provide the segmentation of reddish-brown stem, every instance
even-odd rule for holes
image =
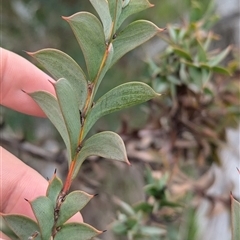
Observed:
[[[76,154],[70,165],[67,177],[65,182],[61,193],[64,195],[66,195],[68,192],[70,188],[72,181],[72,177],[76,163],[77,155],[78,151],[77,149]],[[79,136],[78,143],[78,147],[77,147],[78,149],[81,145],[83,133],[83,128],[85,115],[89,104],[90,104],[90,100],[91,98],[93,85],[91,84],[89,84],[88,87],[88,94],[86,104],[81,117],[83,117],[82,126]]]
[[[84,119],[82,120],[81,118],[82,126],[79,134],[78,143],[77,149],[79,148],[79,146],[81,150],[81,146],[83,135],[83,128],[84,122],[86,115],[92,104],[92,99],[94,95],[95,87],[98,78],[99,78],[101,70],[102,70],[106,62],[106,60],[110,50],[109,49],[109,44],[103,57],[103,58],[102,62],[99,69],[101,69],[100,70],[97,75],[95,80],[94,83],[89,83],[88,86],[88,92],[86,101],[85,106],[82,113],[80,117]],[[70,165],[68,174],[61,193],[65,196],[68,192],[70,188],[72,181],[72,177],[76,163],[77,155],[79,151],[77,150],[76,152],[76,154]]]
[[[67,177],[63,187],[62,193],[65,194],[67,194],[70,188],[72,181],[72,177],[74,170],[76,162],[76,159],[74,159],[71,163],[69,169]]]

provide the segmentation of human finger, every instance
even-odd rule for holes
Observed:
[[[43,112],[33,99],[27,94],[25,92],[29,93],[37,91],[42,90],[49,92],[55,95],[55,92],[53,87],[49,80],[54,80],[50,77],[24,58],[12,52],[2,48],[0,48],[1,63],[0,66],[0,77],[1,91],[0,104],[1,104],[7,107],[26,114],[38,116],[45,116]]]
[[[31,201],[37,197],[46,195],[46,190],[48,186],[48,182],[37,172],[33,169],[28,166],[21,161],[2,147],[0,147],[0,155],[1,153],[0,162],[1,169],[0,174],[0,181],[1,185],[0,198],[1,205],[0,206],[0,212],[5,213],[23,214],[31,218],[35,218],[29,203],[25,199]],[[83,220],[80,214],[76,214],[71,220],[72,221],[82,222]]]

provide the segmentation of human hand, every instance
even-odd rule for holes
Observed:
[[[45,115],[32,98],[22,91],[29,92],[44,90],[56,95],[52,84],[47,80],[52,80],[50,77],[25,59],[14,53],[0,47],[0,55],[1,59],[0,70],[0,83],[1,89],[0,94],[0,104],[20,112],[27,114],[44,117]],[[38,173],[0,146],[0,184],[1,188],[0,195],[0,212],[5,213],[23,214],[32,218],[34,218],[34,216],[30,206],[24,199],[32,200],[39,196],[45,195],[48,184],[46,180]],[[83,221],[81,215],[77,214],[70,220],[77,221]],[[0,239],[1,237],[1,231],[0,233]]]

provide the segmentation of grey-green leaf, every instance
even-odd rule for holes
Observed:
[[[61,111],[58,103],[56,97],[51,94],[47,92],[41,91],[37,91],[39,92],[34,92],[29,94],[37,103],[39,105],[46,115],[56,128],[60,134],[68,150],[68,154],[70,155],[70,145],[69,136],[67,130]]]
[[[137,213],[134,210],[134,208],[126,202],[125,202],[120,199],[116,197],[113,198],[115,204],[119,206],[124,212],[125,213],[129,216],[133,216]]]
[[[54,84],[59,104],[63,117],[68,133],[70,141],[71,152],[72,160],[75,155],[78,143],[78,140],[80,132],[81,125],[80,122],[80,115],[76,99],[76,95],[67,79],[61,78],[63,79],[60,79]]]
[[[160,238],[160,236],[165,235],[166,233],[166,229],[158,227],[148,226],[142,226],[140,231],[141,233],[142,234],[147,237],[152,238],[150,237],[156,236]]]
[[[91,3],[95,9],[99,16],[103,25],[105,38],[105,39],[107,43],[109,39],[111,34],[112,26],[112,20],[109,8],[108,1],[106,0],[90,0]]]
[[[59,213],[59,217],[57,222],[57,226],[61,226],[75,214],[78,212],[92,199],[93,195],[90,195],[82,191],[73,191],[66,196],[66,198],[62,204]]]
[[[177,29],[173,26],[171,24],[167,26],[167,28],[171,42],[175,43],[176,44],[178,42]]]
[[[226,68],[220,66],[216,66],[211,68],[212,71],[220,74],[224,74],[229,76],[230,75],[231,75],[230,71]]]
[[[113,42],[114,54],[113,60],[112,61],[112,65],[117,62],[118,58],[119,59],[128,52],[133,49],[147,41],[160,32],[164,30],[159,28],[156,25],[151,22],[144,20],[139,20],[130,24],[122,31],[118,34],[117,35]]]
[[[118,21],[118,27],[130,16],[134,14],[144,10],[148,8],[153,7],[153,5],[148,2],[150,1],[146,0],[131,0],[123,9]]]
[[[206,50],[205,52],[203,45],[202,47],[202,43],[198,40],[197,41],[197,46],[198,44],[197,48],[198,52],[197,53],[198,62],[206,62],[207,60],[207,55]]]
[[[114,34],[117,29],[117,23],[122,11],[122,0],[108,0],[109,7],[111,18],[112,16],[112,20],[114,24],[113,28],[115,29],[112,29],[112,30]]]
[[[177,47],[173,47],[174,52],[180,57],[181,57],[187,60],[192,61],[192,58],[190,54],[189,53],[182,49]]]
[[[7,214],[9,215],[2,214],[3,219],[4,219],[7,224],[18,237],[22,240],[29,239],[30,236],[37,232],[40,232],[39,228],[36,222],[29,218],[21,215]],[[38,240],[42,239],[41,238],[40,234],[34,239]]]
[[[217,55],[211,58],[208,63],[211,67],[217,66],[229,53],[232,48],[233,47],[229,46],[228,47]]]
[[[43,240],[44,239],[50,239],[52,232],[52,228],[54,224],[54,206],[52,202],[49,198],[44,196],[41,196],[37,198],[30,202],[32,209],[36,218],[37,219],[41,234]]]
[[[64,240],[68,239],[75,240],[89,240],[98,235],[102,233],[102,231],[100,231],[89,225],[85,223],[70,223],[63,225],[63,226],[60,230],[56,235],[54,239],[55,240]]]
[[[240,202],[239,202],[231,196],[231,219],[232,235],[232,240],[236,240],[240,239]]]
[[[100,21],[93,14],[86,12],[80,12],[68,17],[64,17],[65,20],[68,21],[76,37],[84,55],[85,60],[91,82],[95,79],[95,78],[101,65],[102,61],[105,51],[106,46],[105,45],[105,38],[103,28]]]
[[[32,56],[47,70],[51,73],[53,77],[57,80],[61,78],[65,78],[69,81],[72,86],[72,87],[76,94],[79,107],[81,111],[85,103],[87,95],[87,82],[86,77],[84,73],[78,64],[68,55],[63,52],[60,51],[55,49],[45,49],[32,53],[27,53]]]
[[[94,97],[102,80],[106,73],[109,69],[111,65],[113,56],[114,54],[114,50],[112,44],[113,43],[109,44],[108,49],[106,49],[105,56],[105,63],[103,67],[101,68],[99,73],[98,76],[96,85],[94,89],[94,93],[93,95]]]
[[[129,82],[116,87],[108,92],[100,98],[89,112],[86,118],[84,127],[83,132],[83,139],[90,129],[97,120],[101,117],[107,114],[129,107],[145,102],[155,97],[160,96],[160,94],[158,94],[150,87],[147,84],[138,82]]]
[[[123,161],[129,164],[124,143],[120,136],[114,132],[106,131],[94,135],[88,139],[87,139],[78,155],[78,156],[75,168],[73,175],[73,178],[75,178],[79,170],[81,165],[86,158],[94,155],[109,159],[117,160],[119,161]]]
[[[62,181],[56,176],[56,175],[55,173],[53,177],[49,182],[49,184],[47,190],[46,195],[53,203],[54,204],[55,204],[58,196],[62,189],[63,185]]]

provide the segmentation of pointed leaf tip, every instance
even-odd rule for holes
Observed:
[[[33,54],[33,52],[25,51],[24,52],[30,56],[34,55]]]
[[[63,186],[62,182],[56,175],[56,174],[55,172],[52,178],[49,182],[49,185],[47,189],[46,194],[47,197],[52,200],[53,204],[55,205],[57,198],[59,195],[61,191]]]
[[[68,21],[70,17],[62,16],[61,15],[62,19],[65,19],[63,20]]]

